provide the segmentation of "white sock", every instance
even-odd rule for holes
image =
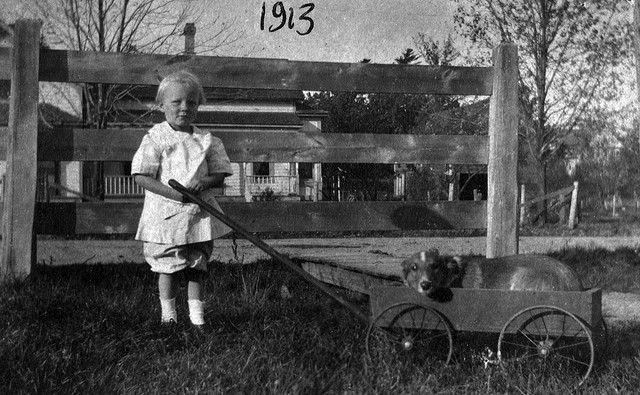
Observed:
[[[173,321],[177,323],[177,312],[175,306],[176,298],[170,299],[164,299],[160,298],[162,315],[161,316],[161,322],[166,323]]]
[[[197,325],[205,325],[204,317],[204,313],[203,309],[204,303],[203,301],[194,299],[189,299],[188,302],[189,312],[189,316],[192,324]]]

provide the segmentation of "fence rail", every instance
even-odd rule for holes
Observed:
[[[489,160],[488,136],[407,135],[276,132],[255,131],[251,132],[230,132],[212,131],[212,134],[224,141],[225,148],[232,162],[369,163],[487,164]],[[130,161],[148,129],[138,128],[96,130],[92,129],[56,128],[38,131],[37,157],[38,161]],[[8,128],[0,128],[0,160],[4,160],[8,137]]]
[[[518,112],[517,89],[517,46],[503,43],[494,52],[494,67],[440,67],[291,61],[279,59],[227,58],[189,55],[183,56],[41,50],[40,39],[41,22],[18,20],[15,25],[12,49],[0,49],[0,79],[11,79],[10,125],[3,141],[7,170],[3,211],[4,228],[1,273],[11,277],[20,277],[30,272],[33,249],[33,224],[44,220],[51,224],[72,224],[74,232],[83,229],[104,233],[127,232],[136,209],[116,203],[84,203],[41,206],[34,212],[37,180],[35,162],[39,160],[68,161],[129,161],[142,137],[142,133],[123,130],[90,131],[64,130],[38,132],[37,98],[39,81],[157,85],[163,76],[180,69],[189,69],[200,76],[204,87],[286,90],[301,90],[470,95],[490,95],[489,136],[342,135],[295,133],[220,133],[232,162],[381,163],[488,164],[488,201],[455,205],[412,204],[406,206],[397,202],[336,203],[318,204],[316,213],[307,204],[288,202],[243,203],[229,210],[243,219],[247,213],[264,216],[267,227],[292,230],[312,224],[314,228],[367,229],[370,223],[404,229],[426,229],[458,227],[462,223],[487,228],[487,257],[517,253],[517,132]]]
[[[281,59],[159,55],[125,53],[86,52],[42,49],[39,54],[40,59],[38,80],[42,81],[63,82],[80,82],[141,85],[157,85],[162,76],[179,69],[190,69],[198,75],[204,86],[253,89],[370,92],[442,94],[469,95],[492,95],[492,67],[442,67],[415,65],[402,65],[297,61]],[[9,65],[9,67],[0,67],[0,79],[11,79],[11,48],[0,48],[0,66]]]
[[[486,201],[422,202],[406,202],[396,201],[314,202],[266,201],[248,203],[220,202],[220,206],[226,214],[252,232],[301,232],[384,231],[397,231],[431,229],[451,230],[460,229],[486,229]],[[60,235],[77,234],[130,234],[136,232],[143,203],[100,202],[76,203],[37,203],[36,233]]]

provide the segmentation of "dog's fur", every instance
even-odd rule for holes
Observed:
[[[414,255],[402,262],[402,276],[405,285],[432,298],[440,290],[452,288],[472,288],[539,291],[582,291],[583,287],[576,273],[570,267],[559,261],[544,255],[517,255],[491,259],[481,258],[471,258],[466,261],[457,256],[441,256],[436,253],[423,251]]]

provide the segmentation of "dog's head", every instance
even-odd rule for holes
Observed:
[[[433,298],[436,293],[440,290],[454,287],[458,287],[464,273],[465,266],[461,258],[457,256],[441,256],[436,253],[423,251],[412,256],[402,262],[402,277],[405,285],[410,287],[421,293]]]

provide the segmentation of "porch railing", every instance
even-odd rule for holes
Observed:
[[[277,195],[300,194],[297,176],[247,176],[246,179],[247,186],[251,195],[258,196],[268,189],[270,189]],[[133,176],[104,176],[104,197],[144,197],[144,192],[143,188],[136,184]],[[39,177],[37,188],[37,200],[41,202],[49,201],[51,193],[51,187],[48,181],[47,177]],[[94,183],[88,178],[84,184],[85,194],[91,195],[91,187]],[[0,201],[2,200],[4,185],[4,176],[0,180]],[[82,192],[76,192],[78,195]]]
[[[281,195],[298,194],[298,185],[297,177],[293,176],[246,176],[246,185],[250,194],[254,196],[259,195],[269,189],[273,191],[275,195]]]
[[[136,184],[133,176],[104,176],[104,185],[105,197],[124,197],[143,196],[144,192],[143,188]]]

